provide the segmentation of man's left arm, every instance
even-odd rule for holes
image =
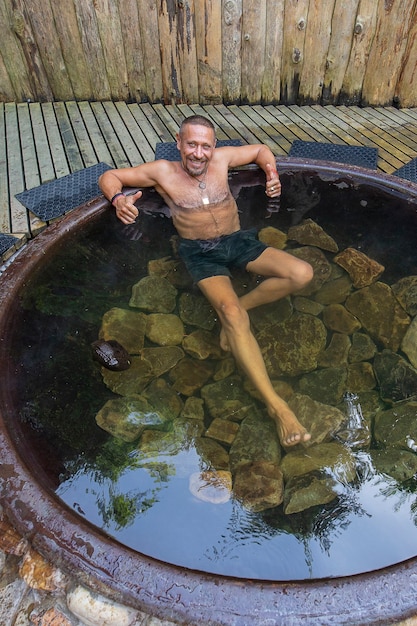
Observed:
[[[255,163],[265,172],[266,178],[266,193],[270,198],[279,197],[281,194],[281,184],[276,167],[275,157],[270,149],[265,145],[260,145],[258,153]]]
[[[265,173],[266,177],[266,193],[270,198],[279,197],[281,193],[281,184],[276,167],[275,157],[269,147],[263,144],[257,144],[231,148],[220,148],[219,150],[226,150],[230,151],[229,168],[237,167],[254,163],[258,165]]]

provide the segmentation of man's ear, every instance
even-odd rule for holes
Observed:
[[[180,134],[178,133],[176,133],[176,137],[177,147],[179,150],[180,146]]]

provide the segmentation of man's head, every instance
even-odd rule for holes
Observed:
[[[180,126],[179,135],[181,136],[183,131],[185,127],[189,125],[196,126],[203,126],[212,130],[215,138],[215,128],[213,123],[207,118],[203,116],[199,115],[194,115],[188,117],[184,119]]]
[[[195,115],[185,119],[182,123],[177,138],[177,146],[180,152],[182,167],[192,176],[197,177],[204,174],[212,157],[213,151],[216,145],[215,128],[212,122],[203,116]]]

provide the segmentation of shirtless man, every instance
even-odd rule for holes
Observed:
[[[266,195],[271,198],[280,196],[281,187],[274,156],[266,145],[251,145],[216,148],[215,129],[210,120],[200,116],[193,116],[184,120],[176,137],[180,161],[157,160],[134,167],[106,171],[100,178],[99,186],[115,208],[117,217],[125,224],[131,224],[137,219],[139,212],[135,205],[142,195],[141,191],[129,196],[122,194],[122,187],[153,187],[164,199],[170,210],[173,222],[180,237],[179,253],[196,283],[217,312],[222,327],[220,339],[222,348],[231,351],[240,366],[263,398],[269,415],[276,423],[279,437],[283,446],[287,447],[310,440],[310,435],[300,423],[285,401],[277,394],[272,385],[258,344],[251,331],[248,310],[260,305],[272,302],[300,290],[311,281],[314,272],[309,264],[283,251],[265,246],[249,231],[241,231],[236,203],[228,186],[228,169],[255,162],[266,174]],[[234,265],[244,267],[247,271],[266,277],[256,288],[239,298],[233,289],[228,268]]]

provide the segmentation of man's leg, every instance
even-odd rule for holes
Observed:
[[[245,309],[249,310],[257,306],[275,301],[301,290],[310,283],[313,277],[313,270],[310,264],[284,251],[268,247],[258,258],[248,264],[246,268],[249,272],[263,276],[266,279],[254,289],[241,297],[240,302]]]
[[[238,364],[243,370],[259,392],[265,403],[270,417],[275,420],[280,440],[283,446],[291,446],[310,439],[310,436],[299,422],[284,400],[277,394],[272,385],[258,344],[251,331],[248,313],[242,305],[233,288],[229,276],[213,276],[199,282],[199,287],[215,309],[219,317],[227,343]]]
[[[283,251],[269,247],[256,259],[247,265],[246,269],[251,272],[266,277],[257,287],[240,297],[239,301],[241,306],[247,311],[258,306],[276,301],[300,290],[308,284],[313,279],[313,270],[311,265],[300,259]],[[220,337],[221,346],[225,351],[230,349],[223,328]]]

